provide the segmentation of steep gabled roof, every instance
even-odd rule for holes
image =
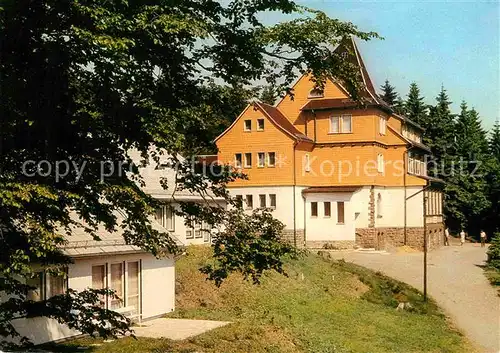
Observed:
[[[255,101],[247,106],[234,122],[223,132],[215,139],[215,142],[223,136],[232,129],[232,128],[250,106],[252,106],[256,109],[258,109],[280,130],[292,138],[298,141],[302,141],[313,142],[310,138],[303,134],[283,115],[279,109],[275,107],[265,103]]]
[[[346,59],[359,68],[361,77],[362,78],[367,97],[372,100],[377,104],[386,105],[384,101],[379,98],[375,90],[374,85],[371,79],[355,42],[352,36],[348,36],[350,37],[345,37],[333,52],[339,55],[345,55]]]
[[[312,139],[311,139],[299,131],[281,112],[278,108],[262,102],[255,102],[255,103],[277,127],[295,139],[301,141],[307,141],[312,142]]]

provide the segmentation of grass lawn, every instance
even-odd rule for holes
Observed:
[[[101,341],[85,339],[56,346],[58,350],[75,351],[77,346],[86,346],[94,353],[121,352],[202,352],[206,353],[245,352],[291,353],[300,352],[324,353],[329,352],[360,352],[364,353],[391,352],[403,353],[418,352],[470,352],[474,351],[461,334],[452,328],[433,302],[424,303],[421,294],[411,287],[364,268],[340,261],[334,262],[313,254],[305,255],[300,260],[289,261],[287,266],[288,278],[274,273],[264,276],[261,286],[255,286],[234,275],[218,289],[196,270],[206,262],[210,255],[210,249],[189,247],[186,255],[177,262],[177,309],[169,317],[223,320],[234,323],[190,339],[182,341],[125,338],[95,346],[89,346]],[[410,302],[413,308],[409,311],[395,311],[398,302]]]
[[[484,268],[485,274],[492,286],[494,286],[498,291],[499,297],[500,295],[500,270],[494,267],[490,266],[485,266]]]

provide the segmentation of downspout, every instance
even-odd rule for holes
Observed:
[[[297,247],[296,222],[296,160],[295,162],[296,155],[296,151],[297,141],[295,141],[293,147],[293,199],[293,228],[294,246]]]
[[[408,154],[408,150],[406,150],[403,156],[404,166],[404,177],[403,175],[404,181],[404,245],[407,245],[407,184]]]
[[[407,245],[407,201],[410,197],[407,197],[407,183],[408,165],[409,159],[408,154],[411,149],[414,147],[410,145],[410,146],[405,152],[403,156],[404,164],[404,177],[403,175],[404,183],[404,245]]]
[[[312,110],[312,113],[314,117],[314,143],[318,142],[317,141],[317,123],[316,114],[314,110]]]
[[[423,291],[424,301],[427,301],[427,250],[428,246],[427,237],[427,224],[426,220],[427,214],[426,210],[427,198],[424,192],[432,186],[428,181],[427,185],[420,190],[413,194],[408,197],[407,200],[412,198],[418,194],[423,193],[423,215],[424,219],[423,240],[424,255],[423,264],[424,267],[423,272]]]

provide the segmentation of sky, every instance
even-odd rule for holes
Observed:
[[[443,85],[453,103],[452,111],[458,113],[460,102],[464,100],[478,111],[485,129],[490,129],[496,120],[500,118],[500,1],[373,1],[295,0],[298,4],[323,11],[330,17],[354,23],[361,31],[375,31],[385,39],[366,42],[357,39],[358,47],[376,87],[382,85],[387,78],[402,96],[406,96],[411,82],[417,83],[426,102],[430,104],[435,102],[435,98]],[[277,22],[284,19],[281,15],[275,14],[265,22]]]

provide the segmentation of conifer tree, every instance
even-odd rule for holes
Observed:
[[[405,103],[403,99],[398,95],[394,103],[393,108],[396,113],[401,115],[405,115]]]
[[[491,204],[488,198],[488,191],[486,178],[488,174],[488,155],[486,134],[481,126],[478,113],[473,109],[469,110],[466,103],[462,102],[461,111],[457,118],[453,146],[454,152],[451,171],[447,177],[445,190],[447,200],[445,210],[448,225],[457,230],[464,227],[472,236],[478,236],[480,229],[484,228],[483,219]]]
[[[379,96],[387,103],[391,106],[395,104],[398,97],[398,95],[396,91],[394,86],[391,85],[387,79],[386,79],[384,84],[380,88],[382,91],[382,95]]]
[[[491,206],[486,215],[485,220],[486,229],[484,230],[491,236],[496,232],[500,232],[500,221],[499,217],[500,213],[500,124],[498,119],[493,127],[489,141],[490,160],[488,166],[489,171],[486,180],[488,187],[488,198],[491,204]]]
[[[410,84],[410,88],[405,105],[405,112],[408,118],[419,124],[424,126],[426,122],[427,108],[424,102],[424,98],[421,96],[419,88],[415,82]]]
[[[497,120],[493,127],[493,128],[490,139],[489,140],[489,148],[490,152],[494,158],[500,162],[500,121],[498,120]]]
[[[441,91],[436,98],[436,106],[429,106],[429,117],[423,126],[426,130],[423,137],[423,142],[431,148],[438,170],[434,170],[436,177],[443,177],[444,172],[442,171],[448,169],[449,155],[453,146],[454,118],[450,110],[451,103],[444,87],[441,87]]]

